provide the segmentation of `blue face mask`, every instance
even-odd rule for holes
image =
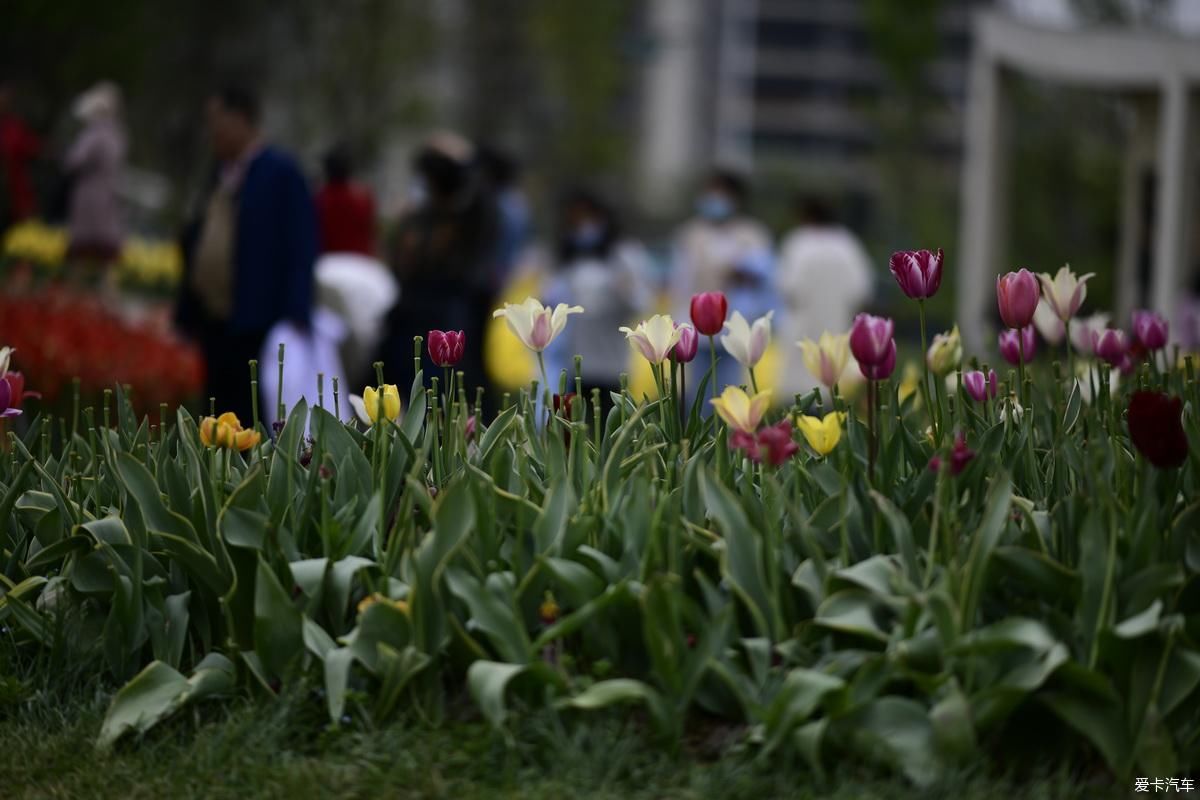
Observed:
[[[711,221],[721,221],[730,217],[733,212],[733,206],[731,202],[724,194],[712,192],[701,195],[696,204],[696,211],[702,217]]]
[[[574,228],[570,234],[571,242],[577,247],[583,249],[592,249],[599,245],[606,233],[605,228],[602,224],[592,221],[587,221],[581,223]]]

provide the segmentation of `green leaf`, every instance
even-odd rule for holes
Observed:
[[[354,660],[354,655],[349,647],[334,650],[327,652],[324,659],[324,673],[327,703],[331,720],[335,724],[340,721],[344,712],[346,695],[350,672],[350,667]]]
[[[921,576],[918,563],[916,549],[911,526],[906,516],[887,498],[876,490],[871,490],[870,494],[873,500],[883,515],[891,532],[902,561],[908,581],[914,586],[921,586]]]
[[[533,526],[534,539],[538,554],[557,555],[561,553],[561,546],[567,522],[574,500],[568,479],[565,472],[548,487],[542,512]]]
[[[254,633],[255,651],[265,668],[275,676],[283,675],[290,662],[303,651],[302,624],[302,615],[265,561],[260,558],[257,569],[255,591],[255,616]]]
[[[118,692],[107,713],[97,740],[97,747],[108,750],[123,734],[132,731],[143,733],[187,703],[230,691],[234,685],[234,668],[232,663],[221,654],[208,654],[197,666],[191,678],[186,680],[178,671],[159,661],[153,661]]]
[[[1093,694],[1083,695],[1074,692],[1062,691],[1040,693],[1037,698],[1078,733],[1084,736],[1096,747],[1111,769],[1119,775],[1123,772],[1123,759],[1129,752],[1128,738],[1122,723],[1123,715],[1120,703],[1115,700],[1106,700]]]
[[[569,707],[582,710],[596,710],[614,705],[632,702],[644,704],[661,732],[671,734],[675,729],[675,720],[662,696],[649,685],[637,680],[619,678],[596,682],[579,694],[560,702],[560,706]]]
[[[888,635],[877,623],[874,616],[874,602],[869,594],[860,590],[845,590],[831,595],[825,599],[817,611],[814,623],[829,629],[861,636],[880,642],[888,642]]]
[[[918,787],[925,787],[935,782],[942,772],[943,765],[939,756],[935,732],[924,707],[915,701],[906,698],[887,696],[875,700],[847,721],[852,724],[852,737],[858,753],[866,758],[884,763],[902,772]]]
[[[527,665],[478,660],[468,667],[467,680],[469,692],[486,719],[496,728],[502,727],[507,714],[504,696],[506,688],[511,681],[528,669]]]
[[[1140,613],[1133,616],[1114,626],[1113,633],[1118,637],[1124,639],[1135,639],[1155,631],[1158,627],[1163,605],[1161,600],[1156,600],[1149,607]]]
[[[962,597],[962,623],[969,626],[973,624],[984,584],[984,580],[989,561],[1008,523],[1012,492],[1011,479],[1007,473],[1001,472],[992,479],[981,522],[974,535],[964,581],[966,588]]]
[[[764,723],[766,738],[763,754],[769,754],[798,726],[806,721],[818,708],[827,695],[845,690],[845,680],[816,670],[798,668],[790,671],[778,693],[766,712]]]
[[[452,567],[446,570],[446,580],[451,592],[467,605],[471,615],[470,623],[487,635],[489,640],[500,656],[510,662],[522,664],[529,660],[531,648],[528,636],[514,606],[505,602],[463,569]]]
[[[706,472],[701,477],[702,492],[707,505],[722,531],[725,545],[722,561],[722,572],[734,590],[746,605],[757,630],[764,637],[773,638],[776,609],[766,590],[768,584],[762,563],[762,536],[753,528],[735,496]]]

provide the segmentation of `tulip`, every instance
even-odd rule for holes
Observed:
[[[849,346],[861,369],[879,364],[888,358],[890,348],[894,360],[894,322],[890,319],[860,313],[855,317],[849,337]]]
[[[1065,323],[1075,316],[1086,297],[1086,282],[1095,275],[1091,272],[1078,278],[1070,269],[1069,265],[1063,265],[1053,277],[1048,273],[1041,273],[1037,276],[1041,285],[1042,295],[1058,319]]]
[[[583,313],[584,309],[580,306],[569,306],[562,302],[551,310],[535,298],[529,297],[520,304],[507,303],[504,308],[494,311],[493,318],[504,317],[509,328],[527,348],[536,353],[541,353],[564,330],[569,314]]]
[[[394,421],[398,418],[401,408],[400,395],[395,384],[384,384],[381,391],[377,391],[375,387],[369,386],[364,389],[362,396],[354,395],[349,396],[351,404],[360,420],[368,425],[372,425],[379,421],[381,417],[390,421]]]
[[[1019,330],[1015,329],[1007,329],[1001,332],[998,337],[999,350],[1003,358],[1009,363],[1015,366],[1020,365],[1022,361],[1028,362],[1032,360],[1036,351],[1036,339],[1033,324]]]
[[[1156,351],[1165,347],[1168,339],[1168,323],[1161,315],[1147,310],[1133,311],[1133,332],[1139,342],[1149,351]]]
[[[1097,313],[1088,317],[1077,319],[1070,329],[1070,339],[1076,351],[1085,356],[1094,356],[1094,345],[1096,336],[1108,328],[1110,317],[1107,313]]]
[[[1182,402],[1178,396],[1173,397],[1161,392],[1136,391],[1129,402],[1127,419],[1131,440],[1140,453],[1156,468],[1163,469],[1179,467],[1186,461],[1188,454],[1188,441],[1181,422]]]
[[[745,367],[752,370],[761,359],[770,341],[770,325],[774,312],[770,311],[765,315],[755,320],[751,326],[739,311],[735,311],[725,325],[729,332],[721,337],[721,342],[726,351]]]
[[[1118,329],[1109,328],[1100,333],[1093,333],[1093,350],[1095,355],[1114,366],[1121,367],[1128,355],[1129,343],[1125,333]]]
[[[994,398],[998,392],[997,376],[994,370],[989,370],[987,375],[978,370],[963,372],[962,383],[967,393],[975,402],[983,402],[989,396]]]
[[[0,418],[5,418],[14,417],[22,414],[22,410],[13,404],[20,402],[13,399],[14,395],[11,384],[8,381],[8,377],[6,374],[0,381]]]
[[[217,417],[204,417],[199,424],[199,435],[202,443],[208,447],[235,448],[240,451],[244,451],[259,443],[261,436],[256,430],[244,430],[238,418],[233,412],[226,412]]]
[[[1055,313],[1043,297],[1039,302],[1034,315],[1034,325],[1045,341],[1052,346],[1060,344],[1066,335],[1066,324]]]
[[[934,374],[940,376],[945,375],[958,366],[962,358],[962,346],[961,337],[956,324],[950,332],[936,334],[926,356],[927,365]]]
[[[896,366],[896,346],[894,340],[890,340],[887,351],[882,361],[873,365],[867,365],[859,362],[860,370],[865,377],[870,380],[884,380],[891,376]]]
[[[467,441],[472,441],[475,437],[477,429],[477,419],[475,415],[471,415],[467,419],[464,426],[464,436]]]
[[[727,386],[719,397],[710,400],[722,420],[733,430],[752,435],[756,432],[759,424],[769,405],[770,391],[764,391],[751,396],[738,386]]]
[[[427,341],[429,355],[436,365],[444,368],[456,366],[462,358],[465,344],[465,336],[463,331],[450,331],[430,330]]]
[[[40,393],[25,390],[25,379],[23,373],[16,371],[6,371],[0,375],[0,384],[5,385],[0,390],[0,418],[16,416],[22,413],[23,400],[27,398],[41,398]],[[8,395],[3,394],[5,387]]]
[[[1024,328],[1032,322],[1040,294],[1038,280],[1026,268],[1015,272],[1010,272],[998,278],[996,288],[1000,316],[1008,328]]]
[[[890,259],[890,270],[902,290],[908,298],[921,300],[934,296],[938,290],[942,278],[943,252],[940,247],[935,254],[928,250],[910,251],[900,251],[893,253]]]
[[[656,314],[648,320],[641,322],[633,329],[623,326],[618,329],[625,334],[629,344],[654,366],[666,360],[680,339],[681,330],[673,321],[669,315]]]
[[[842,426],[845,416],[843,412],[831,412],[820,418],[804,415],[797,415],[796,419],[797,427],[811,448],[820,456],[827,456],[836,446],[840,440],[842,433]]]
[[[808,339],[797,342],[802,352],[802,359],[809,372],[824,386],[832,388],[842,376],[849,358],[849,334],[834,335],[825,330],[816,342]]]
[[[956,435],[950,454],[950,473],[955,476],[960,474],[977,454],[967,446],[965,434],[960,431]],[[943,460],[940,455],[934,455],[928,465],[930,470],[937,472],[942,469]]]
[[[799,447],[792,438],[792,425],[789,419],[784,419],[775,425],[766,427],[757,434],[757,441],[760,452],[770,466],[779,466],[798,451]]]
[[[690,305],[690,316],[697,332],[702,335],[709,336],[714,336],[720,332],[724,326],[728,308],[728,300],[723,292],[705,292],[693,295]]]
[[[689,363],[697,356],[699,336],[695,328],[687,323],[680,325],[676,323],[679,329],[679,340],[670,353],[671,360],[677,363]]]

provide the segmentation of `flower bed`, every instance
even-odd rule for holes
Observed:
[[[722,345],[746,365],[750,387],[712,392],[686,329],[660,316],[625,331],[633,347],[650,361],[661,401],[619,395],[606,418],[580,374],[573,395],[535,405],[527,390],[486,423],[456,381],[440,381],[436,396],[420,375],[409,392],[372,386],[353,400],[361,425],[301,402],[276,432],[229,415],[197,421],[183,411],[157,433],[124,411],[111,427],[50,454],[36,422],[0,463],[5,648],[48,648],[124,681],[98,737],[104,747],[209,696],[316,681],[332,725],[367,725],[405,710],[436,721],[461,690],[498,729],[521,707],[551,707],[565,718],[633,704],[667,747],[676,745],[696,719],[712,717],[746,724],[746,744],[763,759],[801,758],[819,773],[845,757],[883,763],[922,785],[986,752],[1001,761],[1032,752],[1130,776],[1183,774],[1200,764],[1200,492],[1196,491],[1199,391],[1190,359],[1179,369],[1147,341],[1145,357],[1104,350],[1112,365],[1088,361],[1080,377],[1023,352],[1003,380],[981,364],[964,365],[953,332],[937,342],[901,399],[890,320],[861,316],[850,333],[808,344],[805,359],[829,386],[833,409],[813,395],[776,408],[754,387],[753,369],[769,337],[769,319],[724,326]],[[496,312],[530,350],[538,354],[578,312],[528,301]],[[1017,330],[1028,326],[1043,290],[1027,273],[1003,279],[1002,317]],[[869,381],[864,403],[847,403],[835,387],[850,361]],[[431,331],[431,355],[448,371],[461,351],[459,338]],[[701,400],[686,410],[673,393],[681,370],[695,369]],[[938,288],[925,272],[900,284],[917,299]],[[941,270],[941,257],[914,255],[898,269]],[[696,328],[718,335],[708,303]]]

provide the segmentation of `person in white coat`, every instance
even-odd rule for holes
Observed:
[[[838,222],[827,203],[815,198],[802,198],[797,205],[799,224],[785,238],[781,247],[776,277],[778,290],[786,309],[780,322],[780,341],[784,344],[785,363],[780,379],[780,387],[785,397],[797,392],[807,392],[819,384],[805,367],[797,341],[804,339],[817,340],[823,332],[842,334],[848,332],[854,316],[871,298],[874,280],[869,257],[858,238]]]

